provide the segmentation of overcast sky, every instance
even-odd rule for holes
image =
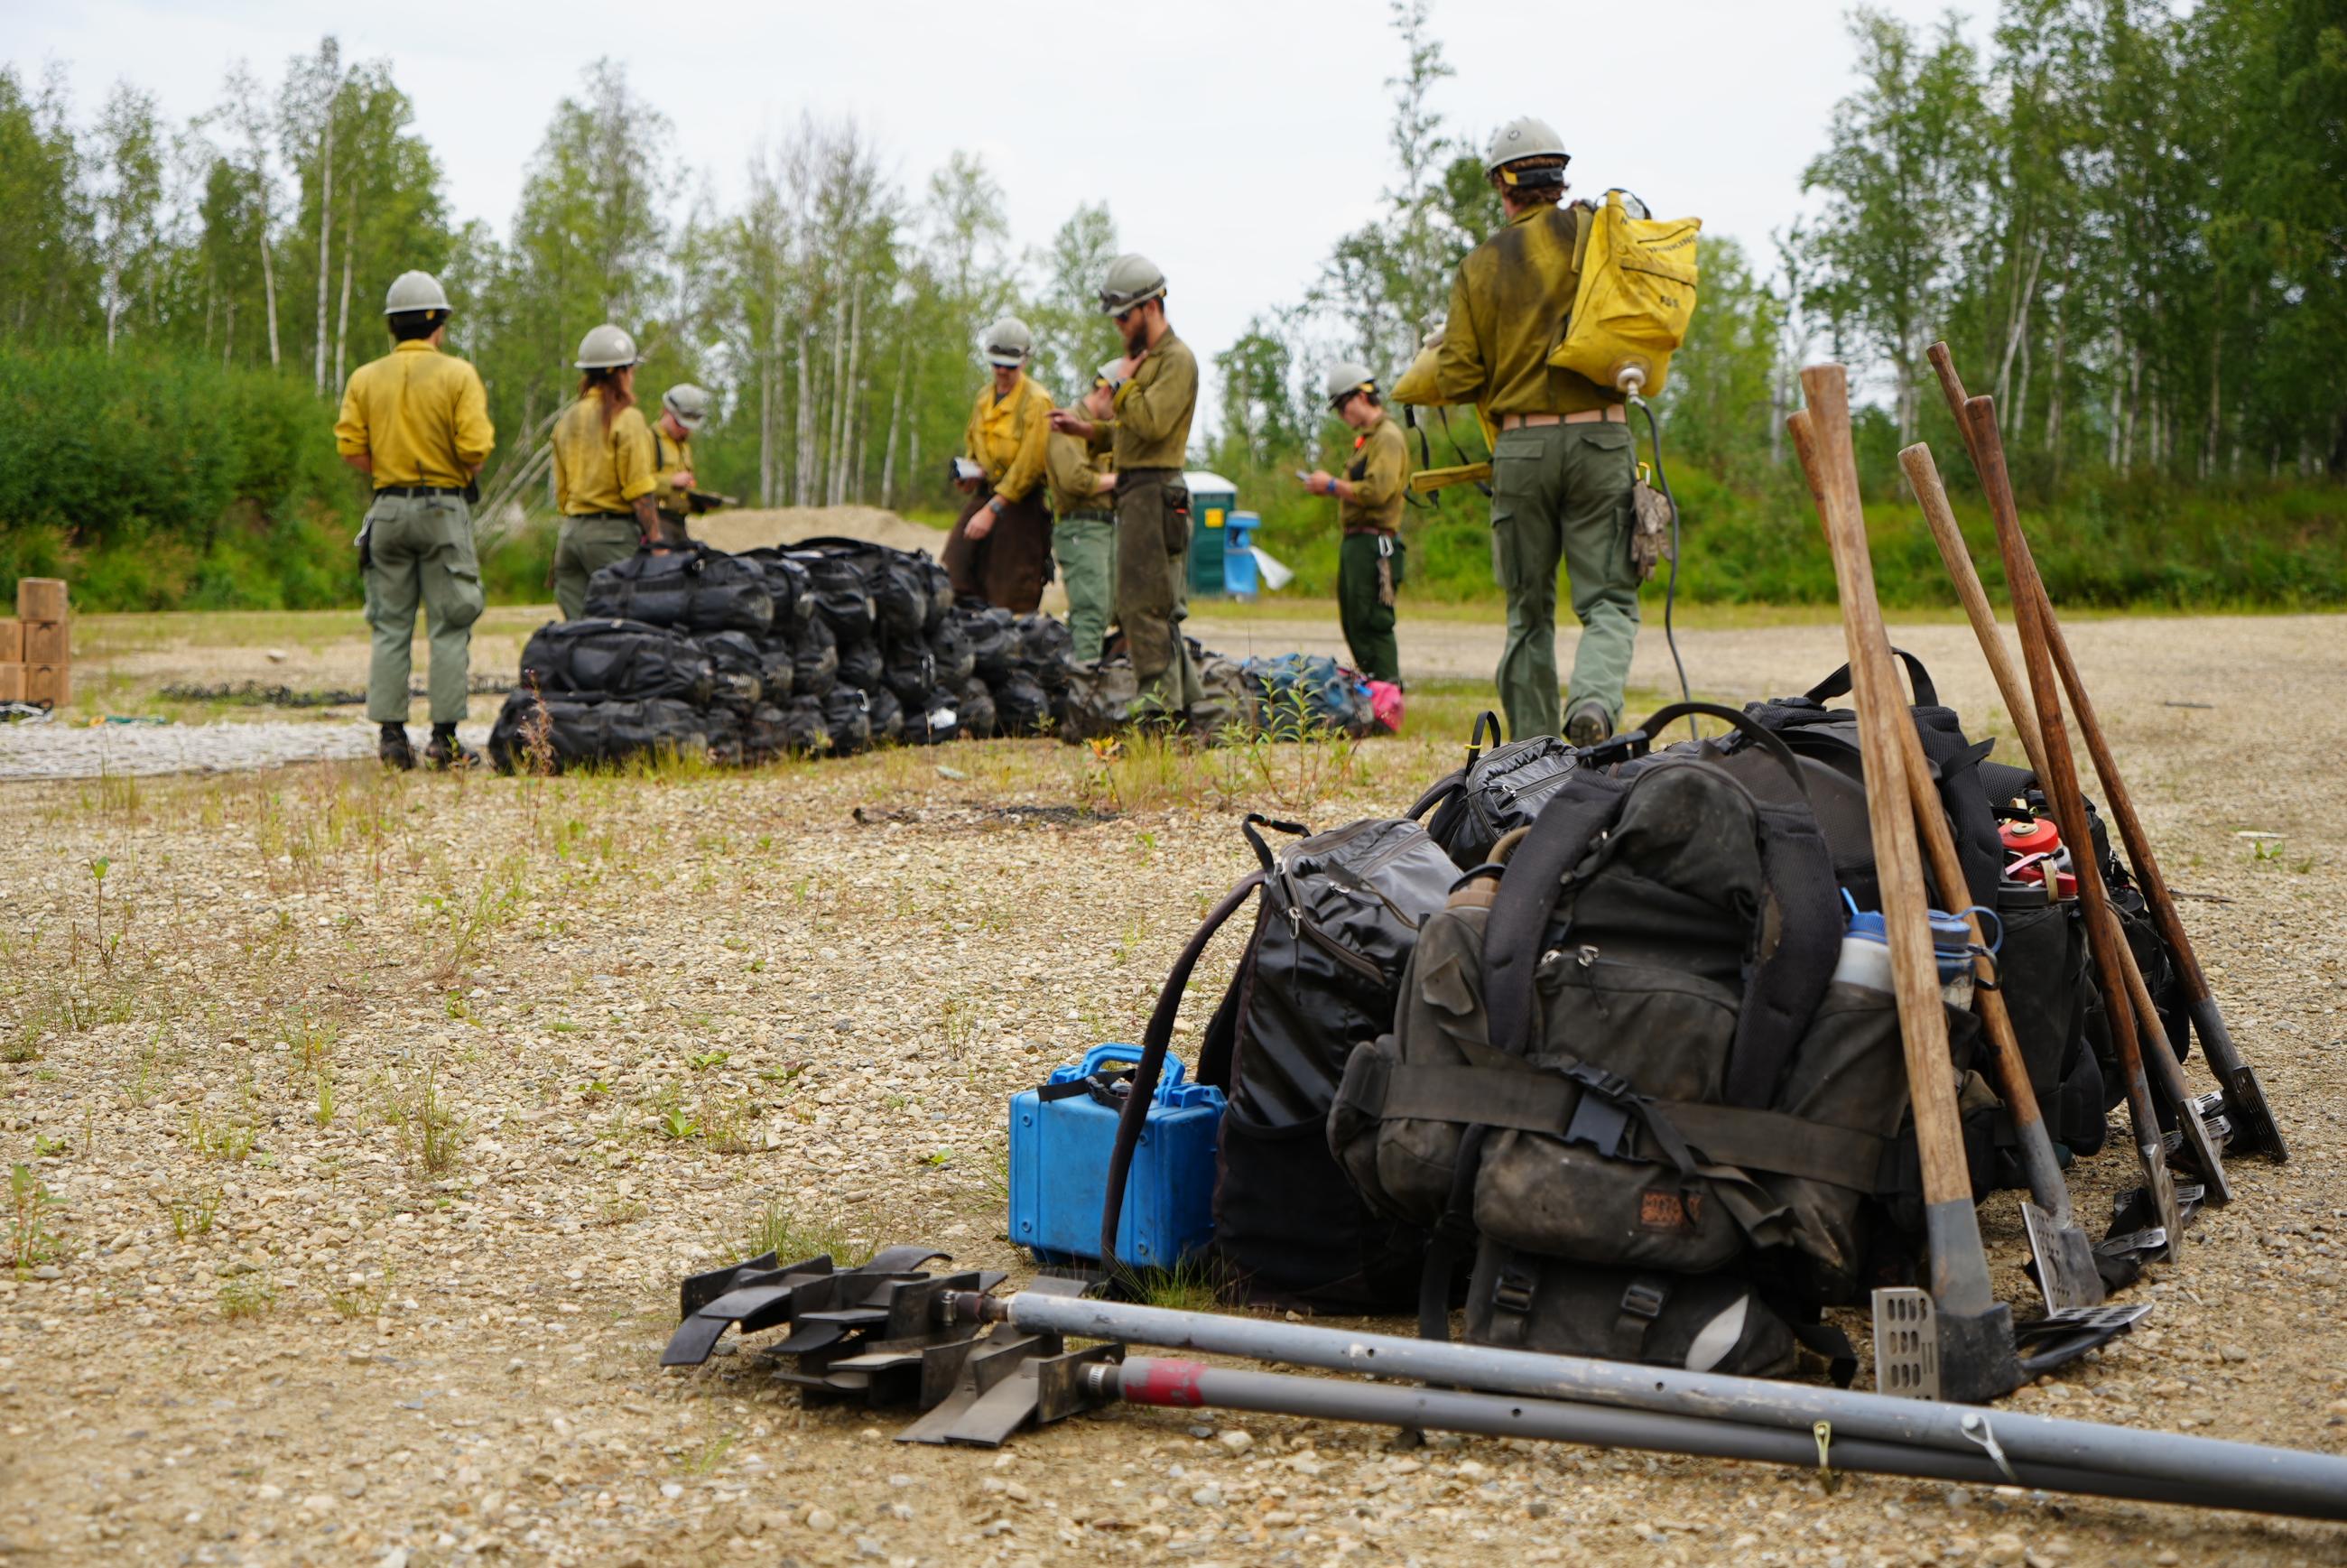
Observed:
[[[152,90],[175,122],[212,105],[226,70],[241,57],[269,84],[330,30],[352,58],[389,57],[445,169],[456,216],[509,225],[526,165],[553,108],[599,55],[624,57],[634,86],[673,121],[682,160],[733,200],[748,149],[805,111],[854,116],[876,132],[906,186],[917,189],[956,147],[980,152],[1006,192],[1015,241],[1040,245],[1080,201],[1107,200],[1124,243],[1155,258],[1171,280],[1170,316],[1203,358],[1229,344],[1254,311],[1299,297],[1336,237],[1372,215],[1391,173],[1388,82],[1400,55],[1379,0],[1177,0],[1171,5],[733,3],[507,5],[390,0],[334,6],[230,0],[197,5],[95,0],[47,6],[0,0],[5,57],[27,77],[61,63],[86,118],[118,77]],[[1435,96],[1452,129],[1475,138],[1520,112],[1547,117],[1565,137],[1579,192],[1631,188],[1663,215],[1696,215],[1768,261],[1771,237],[1799,207],[1801,167],[1821,147],[1834,103],[1852,84],[1845,0],[1683,0],[1669,5],[1435,0],[1434,23],[1455,74]],[[1917,22],[1942,15],[1940,0],[1876,0]],[[1984,43],[1987,6],[1966,28]]]

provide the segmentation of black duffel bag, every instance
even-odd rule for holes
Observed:
[[[965,604],[955,607],[949,618],[971,647],[974,674],[991,682],[1006,678],[1014,669],[1020,654],[1020,641],[1014,618],[1007,610],[982,605]]]
[[[843,639],[838,646],[838,677],[841,683],[866,692],[880,691],[885,683],[885,662],[879,645],[872,639]]]
[[[705,633],[693,640],[709,659],[716,676],[713,700],[746,706],[755,704],[764,695],[764,672],[766,661],[764,650],[754,639],[742,630]]]
[[[990,689],[985,682],[972,676],[961,682],[958,711],[963,733],[971,738],[983,739],[994,736],[999,732],[999,716]]]
[[[657,553],[641,549],[595,572],[587,589],[586,612],[589,617],[629,619],[697,633],[731,630],[759,633],[768,630],[774,620],[774,603],[759,564],[696,545]]]
[[[828,621],[818,616],[801,629],[794,646],[794,671],[792,689],[794,696],[818,699],[827,696],[838,682],[839,662],[837,640]]]
[[[852,755],[871,748],[874,739],[866,694],[853,687],[841,685],[821,699],[820,712],[831,752],[836,755]]]
[[[586,620],[545,625],[533,633],[522,654],[519,684],[548,693],[590,693],[631,698],[671,698],[698,706],[710,701],[714,675],[710,659],[692,641],[670,629],[624,620]]]
[[[702,711],[670,698],[628,699],[538,693],[518,690],[509,693],[492,728],[488,743],[489,757],[500,772],[559,772],[581,766],[610,764],[664,749],[683,753],[707,749],[711,720]]]
[[[838,538],[817,538],[804,541],[796,548],[800,556],[816,555],[846,564],[856,572],[872,604],[876,624],[888,638],[917,639],[923,634],[935,609],[929,575],[925,568],[928,557],[872,543]]]
[[[1006,735],[1025,736],[1044,733],[1053,715],[1051,696],[1034,677],[1022,671],[1016,671],[989,684],[999,733]]]
[[[841,642],[872,639],[877,625],[876,608],[863,575],[854,561],[824,552],[794,552],[792,558],[807,574],[815,616],[826,622]]]

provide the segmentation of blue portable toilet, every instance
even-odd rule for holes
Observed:
[[[1253,551],[1254,535],[1260,523],[1259,516],[1250,511],[1233,511],[1226,519],[1224,555],[1225,592],[1235,599],[1251,601],[1257,596],[1259,576],[1256,559]]]
[[[1188,589],[1191,599],[1220,597],[1227,593],[1226,578],[1228,554],[1227,525],[1237,501],[1235,483],[1208,471],[1188,471],[1184,477],[1190,494],[1192,525],[1188,566]]]

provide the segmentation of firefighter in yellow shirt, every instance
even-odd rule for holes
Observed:
[[[632,392],[637,350],[630,334],[609,323],[593,328],[581,342],[575,366],[582,373],[578,399],[559,416],[553,433],[553,479],[558,509],[563,516],[555,560],[557,599],[565,620],[583,616],[589,583],[597,569],[661,543],[661,524],[653,501],[654,482],[652,438]]]
[[[678,546],[688,542],[689,493],[696,487],[695,461],[691,440],[705,420],[710,407],[710,394],[692,384],[679,384],[662,395],[661,416],[651,424],[655,483],[653,497],[666,543]]]
[[[1623,395],[1547,362],[1575,302],[1580,275],[1574,258],[1591,214],[1564,201],[1568,157],[1555,130],[1539,119],[1523,117],[1496,132],[1485,162],[1508,221],[1460,262],[1445,329],[1393,388],[1399,402],[1421,405],[1473,403],[1493,427],[1491,525],[1495,576],[1508,596],[1507,639],[1496,677],[1512,739],[1561,732],[1578,746],[1609,737],[1618,723],[1639,618],[1639,573],[1631,557],[1635,461]],[[1570,577],[1573,610],[1582,624],[1562,726],[1555,656],[1556,578],[1561,561]]]
[[[1405,503],[1409,466],[1407,443],[1398,424],[1387,415],[1375,374],[1362,364],[1343,361],[1331,367],[1326,386],[1331,408],[1355,434],[1352,459],[1339,476],[1320,469],[1304,477],[1307,489],[1337,498],[1341,532],[1338,587],[1340,621],[1357,670],[1371,680],[1400,684],[1395,623],[1396,590],[1404,579],[1405,551],[1398,531]]]
[[[372,479],[374,493],[359,541],[372,641],[366,712],[380,725],[379,756],[388,766],[414,768],[415,758],[406,732],[415,620],[420,600],[426,616],[430,653],[428,760],[438,768],[478,760],[456,739],[468,702],[469,630],[484,606],[470,512],[471,489],[494,445],[481,377],[469,363],[440,353],[451,311],[445,292],[431,274],[409,271],[392,282],[384,314],[395,345],[392,354],[359,367],[349,378],[335,428],[337,448],[345,462]]]
[[[1024,371],[1034,344],[1030,329],[1017,317],[1005,316],[989,326],[980,344],[991,372],[989,383],[977,395],[965,437],[966,456],[957,467],[957,484],[972,496],[945,544],[941,559],[958,598],[974,597],[1020,615],[1035,611],[1048,579],[1052,524],[1044,481],[1052,397]]]

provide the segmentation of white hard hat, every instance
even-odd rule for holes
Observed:
[[[710,413],[711,396],[705,390],[691,384],[679,384],[663,394],[662,405],[687,431],[697,430]]]
[[[420,271],[408,271],[395,278],[387,291],[384,310],[386,315],[404,314],[430,311],[448,312],[451,308],[443,287],[432,274]]]
[[[1346,398],[1358,392],[1377,392],[1378,388],[1375,373],[1363,363],[1339,360],[1329,366],[1326,380],[1326,395],[1332,407],[1339,406]]]
[[[1570,162],[1570,158],[1558,133],[1545,120],[1527,116],[1512,119],[1495,131],[1487,150],[1486,174],[1498,172],[1508,164],[1532,158],[1555,158]],[[1553,182],[1563,183],[1561,169]]]
[[[1138,253],[1127,253],[1115,258],[1109,266],[1099,295],[1103,313],[1113,315],[1122,313],[1148,300],[1164,296],[1168,287],[1163,272],[1146,257]]]
[[[580,370],[623,368],[639,363],[637,346],[630,333],[614,324],[605,323],[592,328],[581,341],[575,364]]]
[[[1028,324],[1018,317],[1006,315],[990,324],[982,335],[981,345],[984,356],[989,364],[1001,367],[1016,367],[1023,364],[1030,355],[1033,345],[1033,335]]]

